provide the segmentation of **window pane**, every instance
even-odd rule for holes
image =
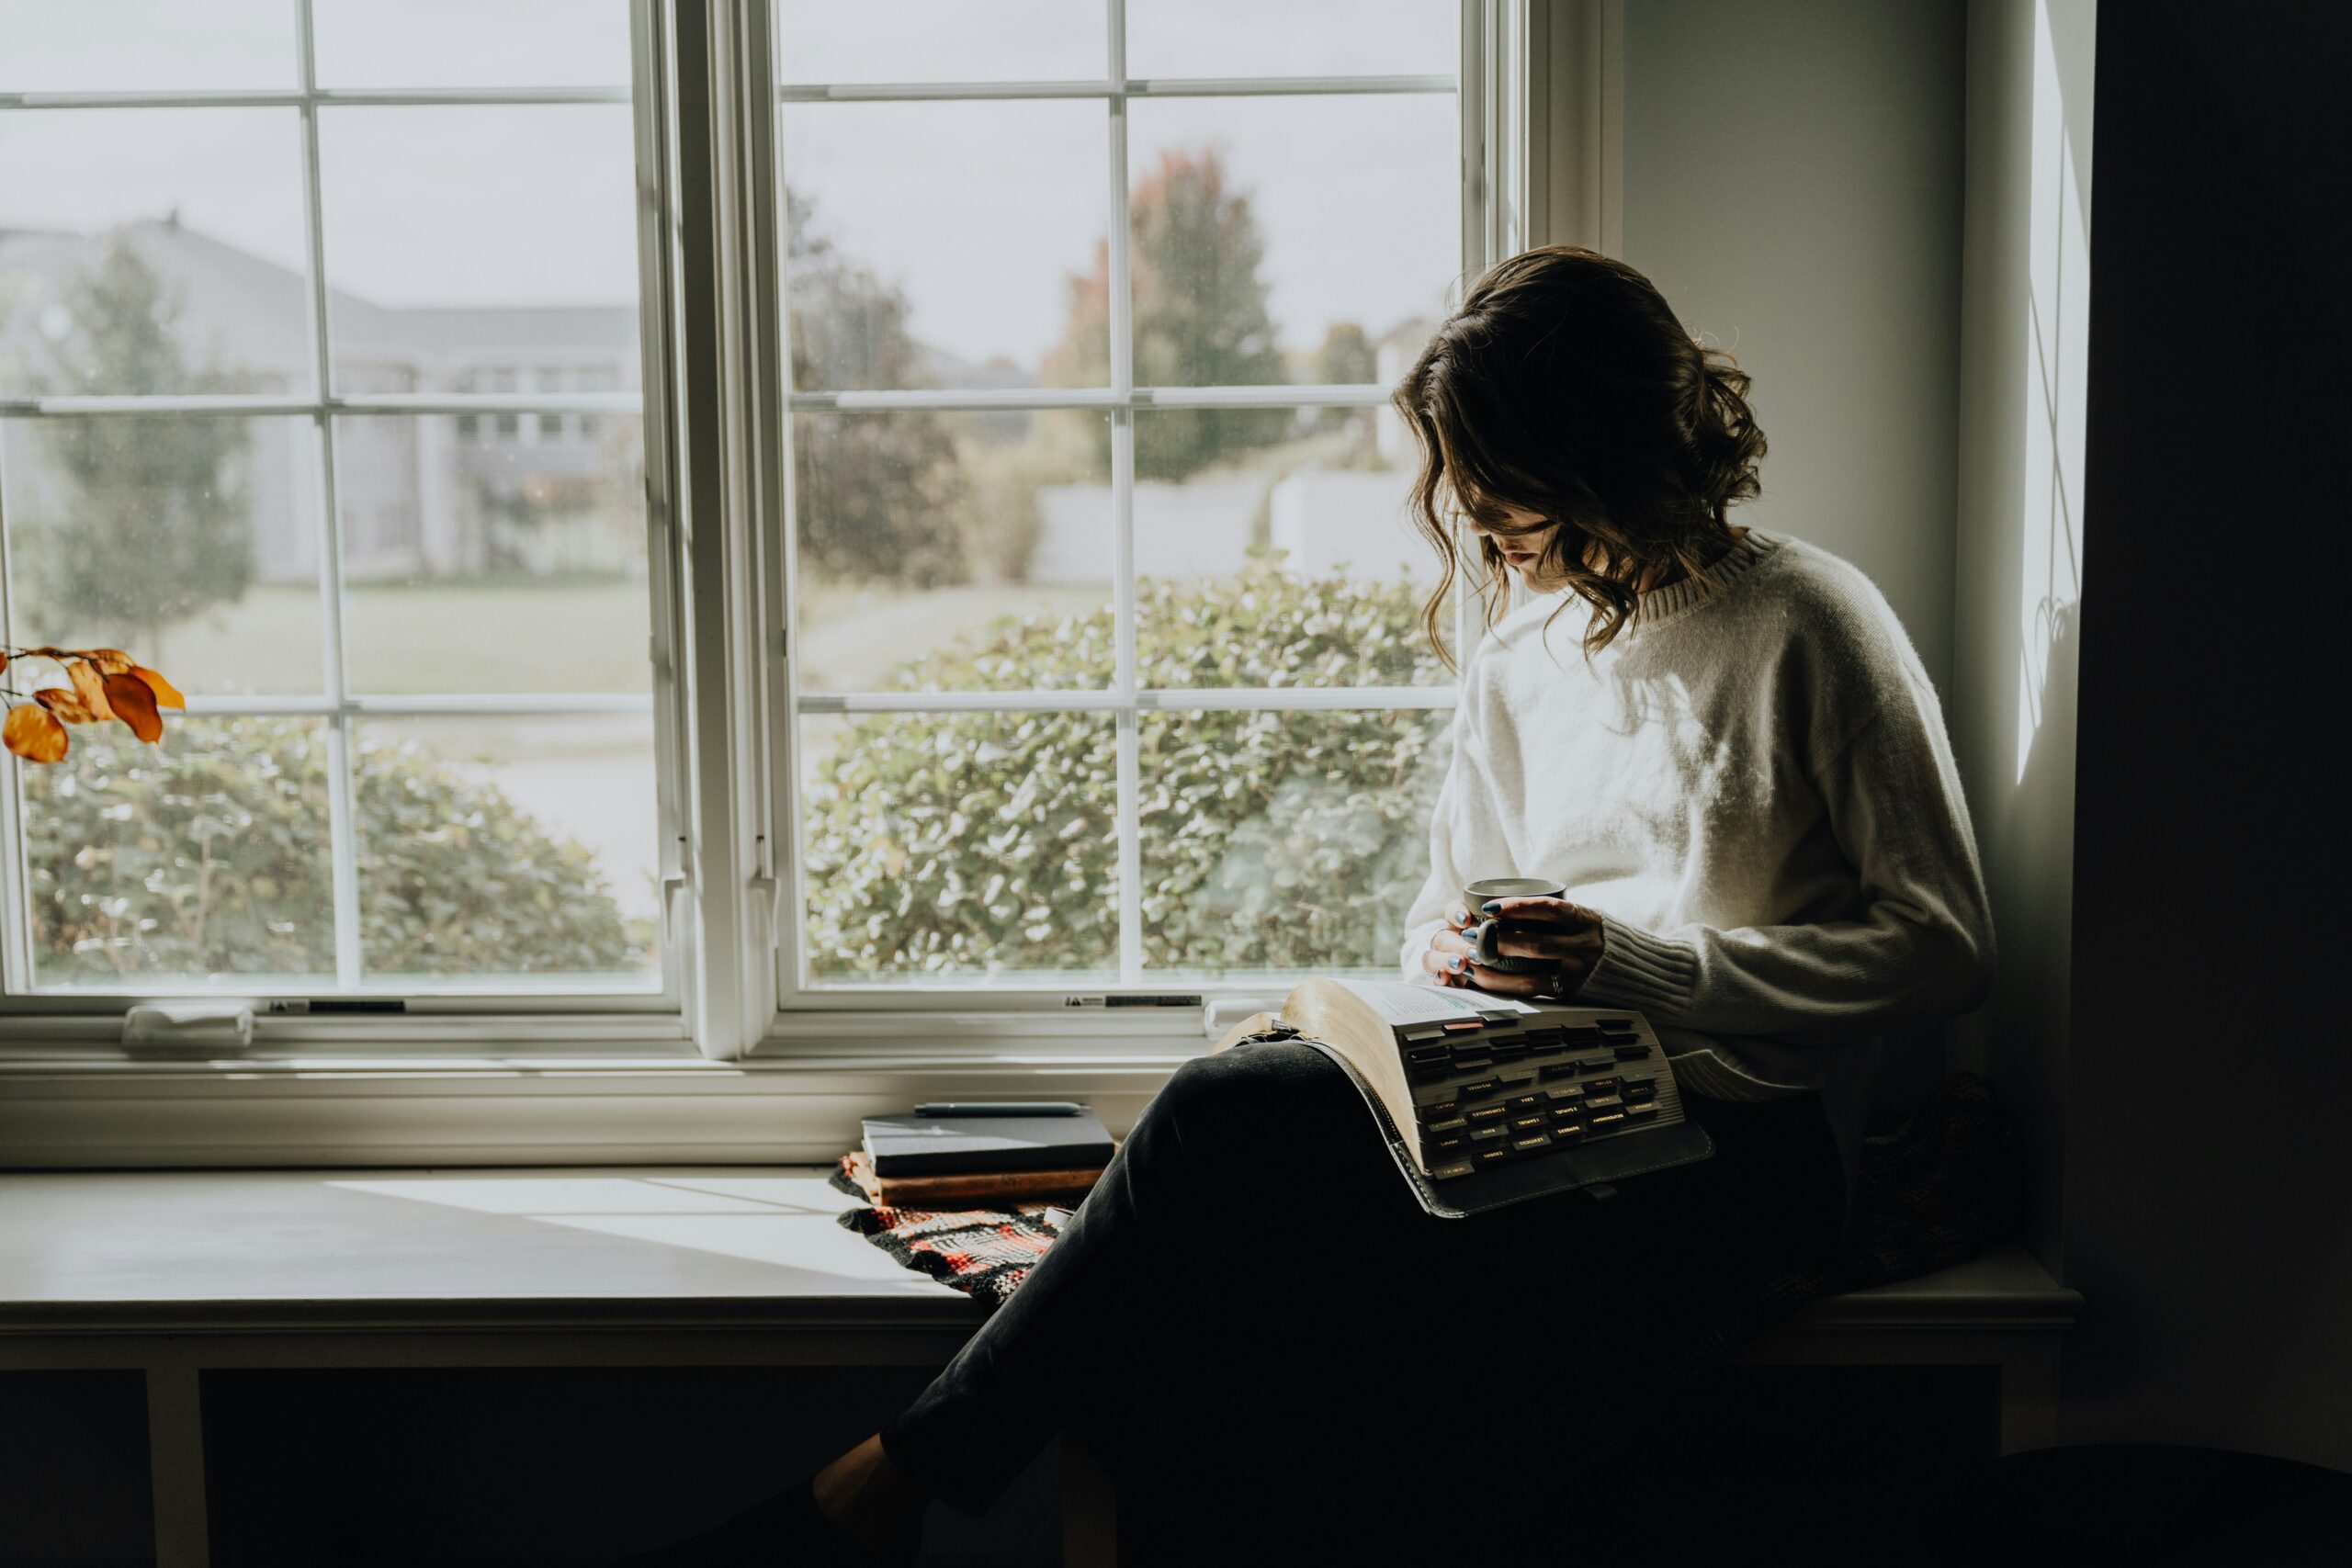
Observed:
[[[1107,116],[1101,102],[788,104],[782,112],[782,159],[787,191],[788,282],[795,386],[799,390],[1106,385],[1108,370],[1102,246],[1108,231]]]
[[[299,115],[288,108],[0,111],[0,395],[310,391],[312,382]]]
[[[200,6],[185,0],[0,0],[0,92],[110,92],[291,87],[296,82],[295,10],[289,0],[206,0]]]
[[[74,728],[68,758],[53,766],[22,766],[35,980],[43,985],[76,987],[153,986],[159,976],[176,987],[220,984],[307,989],[334,984],[334,924],[323,726],[310,718],[182,718],[172,715],[159,744],[142,745],[119,724]]]
[[[593,85],[627,87],[631,80],[628,0],[312,0],[318,82],[327,87],[423,87]]]
[[[1443,684],[1452,680],[1421,632],[1423,606],[1441,578],[1440,558],[1407,524],[1403,505],[1412,471],[1395,463],[1374,411],[1146,411],[1135,415],[1137,474],[1135,517],[1140,684],[1147,688]]]
[[[795,416],[799,690],[808,691],[1102,688],[1114,678],[1108,417],[1078,410],[975,414],[918,412]]]
[[[1400,350],[1399,373],[1432,328],[1461,265],[1457,107],[1451,94],[1409,95],[1136,100],[1129,105],[1135,378],[1137,386],[1364,382],[1378,379],[1382,350]]]
[[[1107,71],[1106,9],[1099,0],[894,0],[887,4],[843,5],[835,0],[780,0],[775,16],[780,80],[789,83],[1102,80]]]
[[[1126,29],[1129,72],[1134,76],[1182,78],[1387,74],[1453,74],[1460,52],[1460,24],[1456,0],[1317,0],[1313,6],[1264,4],[1262,0],[1126,0]]]
[[[1081,713],[967,713],[805,719],[800,728],[808,970],[818,981],[965,982],[1016,977],[1028,984],[1101,979],[1117,970],[1115,723],[1106,715]]]
[[[650,717],[645,714],[540,717],[372,719],[356,725],[356,779],[363,964],[371,985],[401,979],[506,981],[539,977],[649,989],[657,983],[659,898],[655,787]]]
[[[121,648],[192,694],[316,694],[322,689],[319,572],[322,498],[315,428],[309,419],[173,416],[0,421],[0,512],[6,513],[14,633],[18,643]]]
[[[1428,823],[1446,766],[1449,715],[1442,712],[1145,712],[1140,719],[1142,904],[1146,963],[1158,970],[1205,978],[1258,979],[1287,987],[1303,972],[1394,971],[1405,911],[1428,875]]]
[[[507,434],[495,416],[359,416],[335,422],[346,583],[344,623],[349,688],[361,694],[637,692],[650,691],[648,556],[642,480],[642,421],[636,416],[572,413],[519,418]]]
[[[550,370],[588,364],[607,368],[622,389],[639,386],[637,242],[630,111],[626,106],[345,108],[320,111],[328,278],[336,291],[331,325],[338,388],[345,392],[542,390]]]

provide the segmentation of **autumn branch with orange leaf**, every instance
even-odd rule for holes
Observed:
[[[0,671],[14,675],[33,660],[45,660],[62,671],[68,683],[21,691],[11,685],[0,685],[10,705],[0,735],[7,750],[37,763],[62,761],[69,748],[67,726],[120,720],[143,742],[156,743],[164,731],[159,708],[186,709],[185,698],[164,675],[139,665],[119,649],[70,649],[40,646],[32,649],[0,649]]]

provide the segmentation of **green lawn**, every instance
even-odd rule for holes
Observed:
[[[354,587],[344,611],[348,682],[355,694],[398,695],[458,693],[606,693],[648,691],[648,589],[640,582],[542,585],[510,584]],[[1104,588],[974,585],[926,592],[821,588],[804,593],[799,634],[805,689],[834,690],[882,688],[895,666],[974,633],[1000,615],[1041,608],[1059,615],[1098,612],[1109,602]],[[306,587],[271,586],[251,590],[243,599],[164,628],[153,646],[130,649],[193,694],[317,694],[324,689],[318,594]]]
[[[641,581],[540,586],[504,584],[354,587],[347,596],[345,618],[348,685],[358,694],[642,692],[650,689],[647,654],[649,590]],[[314,694],[323,690],[320,600],[314,589],[271,585],[164,629],[154,648],[130,649],[192,694]]]

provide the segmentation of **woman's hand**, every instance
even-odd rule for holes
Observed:
[[[1423,966],[1445,986],[1476,987],[1492,994],[1528,998],[1572,998],[1597,964],[1604,948],[1602,918],[1595,911],[1560,897],[1517,897],[1495,901],[1485,908],[1503,921],[1495,942],[1497,953],[1506,957],[1550,960],[1558,966],[1550,974],[1506,974],[1481,965],[1462,932],[1480,921],[1465,906],[1457,905],[1447,913],[1447,930],[1436,933],[1423,957]]]
[[[1441,984],[1449,987],[1464,987],[1473,983],[1469,980],[1471,948],[1459,933],[1476,922],[1466,907],[1458,903],[1445,913],[1446,929],[1435,934],[1421,959],[1425,971],[1436,976]]]

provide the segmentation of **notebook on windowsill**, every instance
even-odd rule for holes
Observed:
[[[942,1116],[913,1112],[863,1118],[864,1148],[880,1179],[1070,1169],[1108,1164],[1114,1143],[1100,1119],[1090,1110],[1071,1114],[971,1114]]]
[[[1116,1144],[1091,1111],[1073,1114],[933,1116],[914,1112],[863,1119],[864,1144],[845,1163],[845,1174],[877,1205],[929,1207],[1081,1199],[1108,1164]]]

